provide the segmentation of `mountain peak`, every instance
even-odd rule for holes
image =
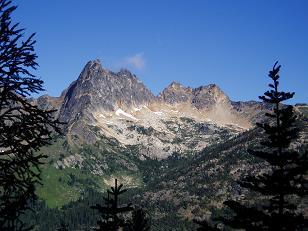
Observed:
[[[81,114],[90,116],[95,110],[108,111],[113,111],[118,107],[118,103],[121,102],[123,109],[148,103],[154,99],[154,95],[146,87],[142,82],[129,71],[124,69],[117,73],[108,70],[103,68],[99,60],[88,61],[78,79],[71,84],[66,92],[64,102],[61,109],[61,116],[63,121],[71,121]]]
[[[179,82],[173,81],[168,85],[167,89],[168,88],[184,88]]]
[[[102,63],[101,65],[101,60],[99,59],[94,59],[96,60],[91,60],[86,64],[89,65],[100,65],[101,67]]]
[[[117,75],[120,76],[124,77],[131,76],[133,77],[134,76],[128,69],[124,68],[122,68],[118,73],[117,71]]]
[[[196,88],[194,88],[194,92],[203,91],[210,91],[215,89],[219,91],[221,91],[220,87],[218,85],[214,84],[210,84],[208,85],[203,85]]]
[[[96,60],[92,60],[87,63],[84,68],[84,71],[94,72],[96,71],[103,70],[103,68],[100,60],[98,59],[94,59]]]
[[[220,88],[220,87],[215,84],[208,84],[210,85],[203,86],[193,89],[193,93],[194,97],[193,104],[198,108],[206,108],[211,107],[216,104],[219,103],[230,104],[230,100]]]
[[[192,89],[188,87],[184,87],[184,86],[177,82],[174,81],[166,87],[159,95],[159,98],[164,101],[171,104],[177,103],[184,102],[188,101],[191,97],[191,95]]]

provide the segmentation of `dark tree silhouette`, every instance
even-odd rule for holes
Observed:
[[[149,218],[144,210],[140,209],[135,209],[132,214],[132,221],[130,222],[129,231],[149,231],[150,229],[150,223]]]
[[[40,182],[40,165],[44,156],[36,153],[40,147],[49,143],[51,139],[52,131],[59,131],[59,122],[52,119],[52,111],[44,111],[33,105],[29,101],[27,97],[34,93],[37,93],[43,90],[42,86],[43,81],[35,77],[30,71],[34,69],[38,66],[35,60],[37,57],[34,51],[34,45],[33,34],[26,39],[23,39],[24,30],[18,28],[19,24],[13,24],[11,20],[11,15],[17,6],[11,6],[11,1],[4,0],[0,0],[0,230],[15,230],[18,225],[20,230],[24,225],[18,220],[19,216],[27,207],[27,202],[32,199],[35,199],[35,184]]]
[[[208,223],[208,222],[204,220],[200,221],[196,220],[192,220],[195,221],[193,222],[199,225],[199,228],[198,226],[197,231],[218,231],[221,229],[219,229],[215,227],[214,227]]]
[[[120,206],[119,203],[119,196],[127,191],[126,189],[122,189],[123,185],[124,184],[120,184],[118,187],[117,179],[115,179],[115,186],[110,188],[112,189],[111,190],[107,190],[107,197],[104,197],[105,202],[105,206],[102,206],[98,204],[95,206],[90,207],[97,210],[98,210],[101,215],[101,219],[97,222],[98,226],[99,227],[95,229],[97,230],[104,230],[116,231],[120,229],[121,228],[128,227],[130,223],[126,221],[121,215],[125,213],[129,212],[133,210],[133,207],[129,204],[124,206]]]
[[[296,117],[291,106],[282,105],[283,102],[293,97],[294,93],[279,91],[279,74],[280,66],[275,63],[274,67],[269,73],[269,77],[273,82],[269,84],[270,90],[265,92],[264,95],[259,97],[262,101],[273,105],[273,111],[270,113],[265,113],[270,122],[256,124],[265,131],[266,138],[260,143],[263,148],[258,150],[248,150],[249,154],[266,161],[269,167],[269,171],[255,175],[250,175],[243,178],[239,183],[243,187],[256,192],[263,200],[256,198],[254,205],[246,206],[239,202],[230,200],[223,203],[233,210],[233,216],[223,218],[223,223],[231,227],[249,230],[301,230],[307,226],[307,221],[298,207],[298,200],[308,195],[307,187],[308,183],[307,178],[308,163],[307,152],[292,150],[290,147],[291,142],[298,137],[298,130],[295,126]]]

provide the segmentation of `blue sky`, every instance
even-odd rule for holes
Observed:
[[[277,59],[282,66],[281,77],[281,88],[297,92],[294,99],[289,103],[302,102],[308,103],[308,1],[304,0],[185,0],[155,0],[150,1],[120,0],[17,0],[13,2],[19,6],[12,18],[27,29],[26,34],[36,32],[38,60],[40,67],[37,73],[45,82],[46,93],[57,97],[72,81],[76,79],[87,61],[99,58],[105,68],[116,71],[125,66],[138,76],[156,95],[173,80],[192,87],[214,83],[220,86],[232,100],[254,100],[266,90],[268,82],[267,73]]]

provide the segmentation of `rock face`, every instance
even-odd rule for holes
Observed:
[[[189,105],[190,110],[195,109],[203,114],[206,118],[216,122],[221,125],[232,124],[239,127],[246,128],[251,127],[253,121],[248,113],[247,114],[239,113],[243,111],[233,106],[233,103],[225,93],[215,84],[211,84],[207,86],[203,86],[196,88],[185,87],[178,83],[173,82],[160,93],[158,97],[160,101],[168,104],[175,105],[182,105],[178,107],[183,109],[183,105]],[[256,111],[259,112],[263,110],[261,109]],[[247,107],[249,108],[249,104]]]
[[[61,95],[60,97],[53,97],[46,94],[41,96],[36,99],[30,99],[30,102],[35,105],[37,105],[40,109],[47,110],[54,110],[54,117],[59,117],[59,114],[61,106],[62,106],[65,94],[65,90]]]
[[[233,103],[216,84],[195,88],[185,87],[178,83],[173,82],[156,97],[147,88],[138,78],[127,70],[122,70],[116,73],[103,68],[99,60],[95,60],[87,63],[77,80],[72,83],[62,94],[59,98],[42,97],[38,99],[39,104],[58,109],[58,117],[67,124],[67,139],[69,144],[95,143],[102,136],[106,138],[115,139],[124,146],[137,145],[141,155],[156,158],[164,158],[175,152],[185,153],[200,150],[211,144],[224,141],[251,127],[255,114],[251,117],[245,110],[250,108],[249,104],[244,105]],[[256,110],[257,105],[252,105],[253,110]],[[262,105],[257,111],[263,111]]]
[[[214,84],[211,84],[207,86],[203,86],[193,89],[193,98],[192,103],[196,108],[201,109],[207,109],[209,110],[216,106],[214,105],[220,104],[230,106],[230,100],[218,86]]]
[[[63,121],[68,122],[78,115],[92,113],[93,110],[112,111],[119,107],[128,108],[142,104],[146,104],[153,100],[154,98],[153,94],[145,87],[143,83],[127,70],[123,70],[117,73],[116,73],[103,69],[99,60],[97,60],[88,62],[77,80],[70,85],[65,96],[63,104],[61,108],[60,117]]]
[[[255,101],[248,101],[246,102],[232,102],[232,106],[235,111],[242,117],[246,117],[250,119],[250,120],[254,125],[256,122],[260,122],[260,118],[264,118],[264,111],[266,110],[270,110],[271,108],[271,106],[266,104]]]

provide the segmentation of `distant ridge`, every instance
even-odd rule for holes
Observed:
[[[66,131],[69,142],[77,144],[96,142],[100,137],[91,128],[97,127],[101,135],[115,139],[126,145],[132,145],[151,146],[144,154],[148,156],[158,156],[162,158],[166,157],[176,150],[183,152],[193,149],[200,150],[213,142],[213,137],[217,136],[217,140],[222,139],[223,134],[219,135],[218,130],[225,130],[226,137],[235,135],[252,127],[266,108],[263,104],[256,102],[232,102],[226,94],[215,84],[193,88],[184,86],[174,81],[156,96],[133,74],[128,69],[123,69],[118,72],[113,72],[103,68],[100,60],[88,61],[77,79],[58,97],[41,96],[35,101],[40,107],[57,109],[56,117],[67,124]],[[146,130],[151,129],[151,133],[140,134],[139,130],[130,130],[136,126]],[[199,136],[198,141],[193,141],[194,137],[185,137],[185,133],[190,133]],[[184,138],[182,143],[175,142],[180,137]],[[200,129],[211,124],[210,129]],[[217,134],[212,133],[217,130]],[[172,123],[174,127],[170,127]]]

